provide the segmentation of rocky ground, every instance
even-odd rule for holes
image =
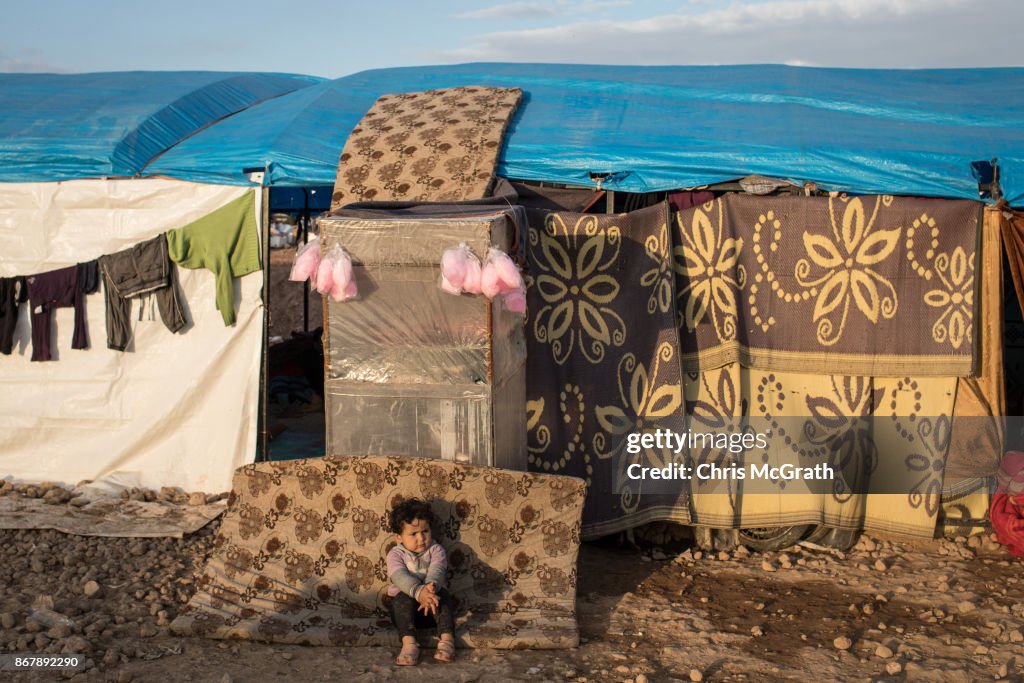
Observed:
[[[371,681],[443,679],[454,681],[624,681],[901,680],[967,681],[1024,679],[1024,586],[1020,564],[986,536],[914,543],[865,537],[849,552],[797,546],[783,552],[753,553],[743,549],[706,554],[684,544],[643,550],[611,540],[582,546],[577,608],[584,642],[573,650],[515,652],[461,651],[454,665],[436,664],[427,650],[417,671],[392,666],[392,652],[378,648],[315,648],[173,637],[166,628],[193,592],[193,574],[203,563],[217,529],[217,521],[182,539],[133,539],[72,536],[53,531],[0,530],[0,653],[84,653],[89,657],[86,672],[10,673],[7,680],[164,681],[336,680]]]

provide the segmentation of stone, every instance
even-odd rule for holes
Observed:
[[[976,605],[969,601],[965,600],[957,603],[957,611],[961,614],[966,614],[972,612],[976,609]]]
[[[848,637],[844,636],[839,636],[833,640],[833,644],[835,648],[844,651],[849,650],[852,645],[852,641]]]
[[[160,630],[153,624],[149,623],[145,623],[140,627],[139,632],[140,637],[144,638],[148,638],[156,636]]]
[[[67,624],[57,624],[46,632],[49,637],[55,639],[61,639],[66,638],[71,635],[72,631],[70,626]]]
[[[874,569],[880,572],[886,572],[888,568],[887,564],[883,560],[879,559],[874,562]]]
[[[880,644],[876,648],[874,652],[875,656],[884,659],[888,659],[892,657],[894,653],[889,647]]]
[[[98,597],[102,589],[98,582],[94,580],[88,580],[83,587],[83,592],[85,596],[91,598]]]
[[[74,635],[66,639],[62,652],[63,654],[85,654],[91,651],[92,648],[88,640],[81,636]]]
[[[204,493],[196,491],[189,494],[188,501],[188,505],[193,506],[197,506],[206,504],[206,497]]]
[[[777,571],[775,567],[769,560],[764,560],[761,564],[761,570],[768,572],[772,572]]]
[[[886,664],[886,672],[890,675],[895,675],[899,674],[902,670],[902,665],[898,662],[890,662]]]
[[[0,615],[0,624],[5,630],[9,629],[13,629],[17,622],[15,615],[10,613],[4,613]]]
[[[634,678],[634,683],[649,683],[648,677],[645,674],[641,673]]]
[[[689,678],[692,682],[697,683],[701,682],[703,680],[703,676],[702,672],[696,669],[691,669],[689,673]]]

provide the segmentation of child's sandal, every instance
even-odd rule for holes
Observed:
[[[442,639],[438,641],[437,649],[433,659],[442,662],[451,662],[454,660],[455,652],[455,643],[453,639]]]
[[[420,651],[419,645],[414,643],[407,643],[403,642],[401,651],[395,660],[395,664],[399,666],[415,666],[419,663]]]

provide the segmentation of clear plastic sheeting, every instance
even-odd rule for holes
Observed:
[[[605,189],[646,192],[697,186],[757,174],[813,183],[830,190],[978,199],[971,161],[998,159],[1004,193],[1012,205],[1024,204],[1024,70],[1018,68],[919,70],[825,69],[771,65],[694,67],[652,67],[481,63],[366,71],[315,86],[255,106],[184,141],[155,162],[147,172],[223,182],[242,182],[241,168],[270,164],[269,183],[284,185],[333,184],[338,158],[350,131],[380,95],[470,85],[523,88],[524,99],[509,130],[497,173],[508,178],[595,186],[591,173],[608,174],[601,183]]]
[[[526,468],[525,389],[525,341],[521,317],[508,312],[500,302],[490,303],[482,296],[458,296],[445,293],[438,287],[440,256],[445,248],[465,242],[479,255],[493,245],[508,251],[516,241],[516,229],[505,208],[470,217],[386,216],[371,218],[333,214],[320,222],[325,247],[339,243],[352,255],[360,294],[357,300],[341,303],[329,302],[326,329],[326,389],[327,453],[334,455],[386,454],[432,457],[522,470]]]
[[[134,176],[141,173],[149,162],[196,131],[252,105],[316,83],[323,79],[309,76],[263,73],[196,72],[120,72],[81,74],[0,74],[0,182],[56,181],[107,176]]]
[[[0,357],[0,476],[22,481],[52,481],[70,485],[85,479],[111,482],[127,487],[179,486],[188,491],[228,491],[234,469],[253,460],[255,452],[262,322],[261,278],[257,273],[236,281],[237,323],[227,328],[215,306],[215,279],[208,270],[177,269],[188,324],[179,334],[171,334],[154,311],[155,303],[144,298],[133,304],[132,341],[126,353],[106,349],[105,301],[101,292],[86,297],[90,349],[71,350],[73,310],[66,307],[55,311],[55,361],[30,363],[29,306],[21,306],[13,355]],[[25,275],[54,269],[116,252],[204,216],[245,193],[259,190],[154,179],[134,180],[85,180],[62,183],[0,184],[0,240],[5,246],[0,276]]]

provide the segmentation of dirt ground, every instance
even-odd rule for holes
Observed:
[[[169,635],[168,626],[194,591],[193,576],[205,561],[218,525],[216,521],[183,539],[128,539],[73,536],[54,531],[0,530],[0,653],[85,653],[89,660],[86,672],[0,673],[11,681],[245,681],[556,681],[601,682],[841,680],[846,681],[935,681],[1024,680],[1024,565],[986,537],[912,542],[863,536],[849,553],[798,545],[783,552],[752,553],[742,549],[706,554],[686,545],[640,549],[619,539],[584,544],[579,557],[578,614],[583,642],[577,649],[556,651],[459,651],[455,664],[435,664],[428,650],[415,670],[393,666],[394,652],[381,648],[323,648],[185,638]],[[302,328],[302,284],[286,282],[292,251],[272,252],[272,335]],[[38,597],[51,598],[54,612],[71,620],[71,625],[44,627],[27,615]],[[311,410],[300,405],[279,407],[274,417],[288,420],[289,429],[316,431],[322,426],[303,422]],[[310,296],[311,329],[321,324],[321,298]]]
[[[435,664],[427,650],[416,671],[392,666],[393,652],[382,648],[326,648],[218,641],[170,636],[166,627],[193,592],[192,577],[210,549],[218,520],[184,539],[124,539],[71,536],[53,531],[0,531],[0,651],[23,653],[85,652],[90,658],[87,672],[10,673],[7,680],[162,681],[413,681],[618,681],[927,680],[941,681],[1024,680],[1024,589],[1019,562],[986,537],[911,543],[863,537],[849,553],[797,546],[783,552],[751,553],[743,549],[709,555],[683,545],[669,552],[659,548],[644,550],[612,540],[583,544],[579,561],[578,613],[583,643],[576,649],[557,651],[459,651],[455,664]],[[41,627],[25,614],[37,596],[51,596],[54,611],[73,620],[73,626]]]

